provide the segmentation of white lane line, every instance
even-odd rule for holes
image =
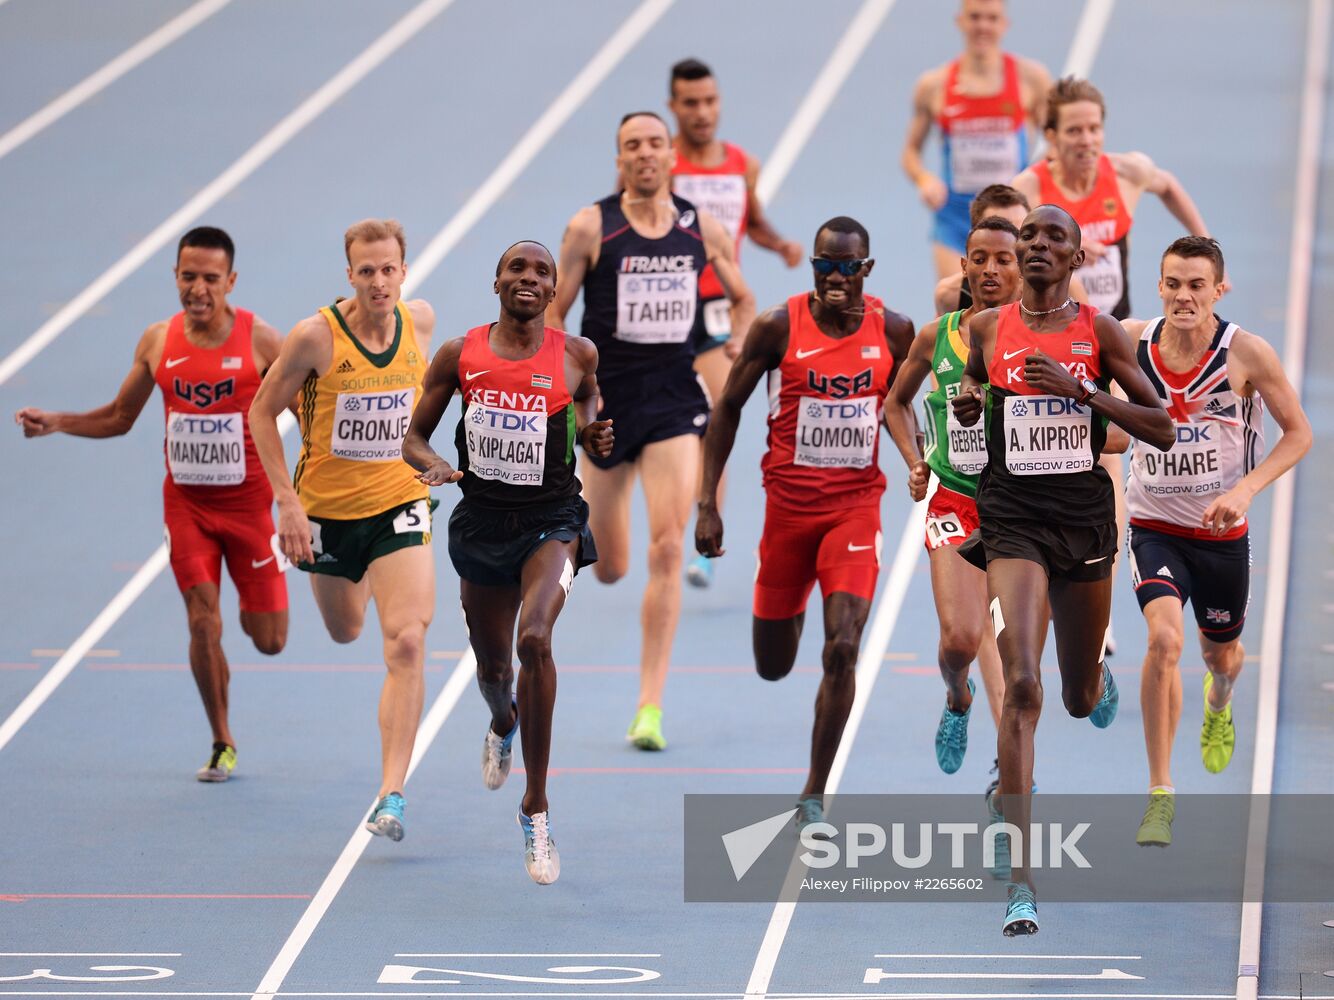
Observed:
[[[1266,597],[1263,617],[1251,793],[1252,799],[1244,883],[1247,901],[1242,904],[1236,987],[1236,1000],[1256,1000],[1258,989],[1268,824],[1268,796],[1272,793],[1283,651],[1283,632],[1289,581],[1296,469],[1276,482],[1271,515]],[[1291,383],[1301,394],[1308,330],[1323,118],[1331,25],[1331,0],[1311,0],[1296,165],[1283,367]]]
[[[1075,33],[1062,75],[1089,78],[1114,6],[1114,0],[1087,0]]]
[[[487,179],[474,193],[448,224],[433,237],[418,256],[413,268],[434,269],[510,186],[552,137],[662,16],[675,0],[645,0],[584,66],[535,123],[531,126]]]
[[[818,75],[763,166],[757,182],[756,194],[761,204],[768,204],[774,197],[820,121],[894,5],[894,0],[867,0],[856,14]]]
[[[1,386],[105,296],[171,241],[284,147],[288,142],[420,31],[454,1],[450,0],[423,0],[278,123],[238,159],[164,221],[55,314],[0,363]]]
[[[265,974],[253,996],[253,1000],[267,1000],[280,990],[286,977],[372,838],[360,821],[355,831],[327,876]],[[476,659],[470,647],[459,662],[440,693],[432,704],[418,731],[405,782],[410,778],[451,712],[475,675]]]
[[[0,159],[49,126],[232,2],[232,0],[201,0],[161,26],[4,134],[0,136]]]
[[[926,500],[913,505],[908,515],[887,583],[874,616],[870,632],[859,655],[856,671],[856,692],[854,702],[826,786],[826,796],[836,793],[869,698],[884,661],[884,655],[914,572],[921,546]],[[766,997],[774,969],[795,911],[796,901],[781,901],[776,904],[753,965],[745,991],[747,1000]],[[795,858],[784,887],[786,896],[798,863]]]

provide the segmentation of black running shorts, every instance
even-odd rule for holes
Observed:
[[[613,419],[614,445],[611,454],[603,459],[585,451],[587,460],[600,468],[608,469],[626,462],[634,462],[646,445],[684,435],[703,435],[708,421],[709,404],[689,357],[680,357],[661,369],[638,372],[598,381],[603,403],[597,419]]]
[[[1050,579],[1061,579],[1073,582],[1092,582],[1104,579],[1111,575],[1116,554],[1117,531],[1115,522],[1074,525],[1023,519],[982,517],[979,528],[959,548],[959,553],[979,568],[985,569],[988,561],[998,559],[1022,559],[1041,564]]]
[[[462,579],[483,586],[520,586],[523,565],[543,543],[553,540],[565,542],[579,539],[574,572],[597,561],[596,547],[588,524],[589,508],[581,496],[575,495],[528,508],[513,510],[498,510],[461,500],[450,515],[448,526],[448,550],[455,570]]]
[[[1173,597],[1184,605],[1189,601],[1202,636],[1215,643],[1228,643],[1240,637],[1249,605],[1251,556],[1249,534],[1236,539],[1216,540],[1177,536],[1142,526],[1130,525],[1128,534],[1133,586],[1141,608],[1159,597]]]

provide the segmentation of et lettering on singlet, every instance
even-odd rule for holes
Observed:
[[[243,415],[238,412],[194,415],[172,411],[166,423],[166,438],[168,463],[173,481],[179,485],[202,486],[233,486],[244,483],[246,476]]]
[[[698,301],[698,276],[692,254],[674,255],[633,255],[622,258],[617,275],[617,301],[618,315],[615,339],[641,344],[668,344],[685,342],[693,329]]]
[[[1156,496],[1221,494],[1224,490],[1219,448],[1222,426],[1214,422],[1176,424],[1176,444],[1169,452],[1158,452],[1137,446],[1133,459],[1135,476],[1146,493]]]
[[[470,390],[465,425],[469,471],[478,478],[514,485],[543,486],[548,415],[545,395],[506,392],[498,390]]]
[[[872,463],[879,427],[878,402],[873,398],[858,398],[840,401],[801,397],[798,404],[798,419],[793,463],[798,466],[825,468],[868,468]]]
[[[745,176],[736,174],[680,174],[673,177],[673,189],[677,194],[720,221],[724,226],[732,240],[736,240],[747,205],[748,194]]]
[[[336,400],[330,450],[334,457],[357,461],[401,461],[402,442],[411,420],[415,393],[411,388],[400,391],[376,393],[339,393]]]
[[[1004,398],[1005,462],[1007,470],[1015,476],[1071,473],[1091,470],[1093,466],[1091,443],[1092,410],[1069,398],[1051,395],[1015,395]]]
[[[1094,240],[1104,245],[1106,252],[1103,257],[1095,261],[1088,257],[1078,271],[1078,276],[1088,295],[1089,303],[1101,311],[1109,313],[1121,302],[1125,288],[1125,277],[1123,271],[1121,249],[1114,241],[1115,233],[1115,220],[1100,220],[1080,226],[1083,240]]]
[[[985,467],[988,460],[984,422],[980,420],[970,427],[961,425],[950,402],[959,394],[960,384],[954,383],[946,387],[946,413],[947,455],[950,466],[956,471],[964,475],[979,475]]]
[[[1020,136],[1009,117],[959,119],[950,123],[950,162],[952,189],[961,193],[977,193],[992,183],[1003,183],[1023,169],[1020,152]]]

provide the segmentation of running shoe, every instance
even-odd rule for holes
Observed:
[[[517,822],[523,832],[525,843],[525,863],[528,874],[537,883],[543,885],[554,883],[560,875],[560,856],[549,830],[549,812],[543,811],[527,817],[520,809],[517,815]]]
[[[796,805],[797,812],[794,821],[799,835],[808,825],[826,822],[823,807],[822,796],[815,795],[800,798]],[[827,835],[820,833],[812,833],[813,838],[824,840],[829,839]]]
[[[688,564],[686,570],[686,579],[692,586],[702,589],[706,589],[712,585],[714,571],[711,559],[703,555],[696,555]]]
[[[404,827],[403,823],[405,803],[403,795],[398,792],[391,792],[378,801],[365,825],[367,830],[377,836],[387,836],[391,841],[398,842],[404,838]]]
[[[499,789],[504,783],[511,769],[512,761],[512,744],[519,727],[517,709],[517,703],[513,703],[515,721],[509,732],[504,736],[496,735],[491,725],[486,728],[482,759],[482,775],[485,786],[491,790]]]
[[[1039,928],[1037,918],[1036,901],[1033,889],[1028,885],[1012,882],[1007,884],[1008,899],[1005,920],[1003,924],[1003,934],[1008,937],[1037,934]]]
[[[1166,847],[1171,844],[1172,834],[1172,824],[1175,812],[1174,793],[1161,789],[1156,789],[1150,793],[1149,801],[1137,833],[1136,842],[1141,846],[1151,846]]]
[[[1213,673],[1206,670],[1204,681],[1204,718],[1201,731],[1200,744],[1202,760],[1206,769],[1211,773],[1219,773],[1226,769],[1232,757],[1236,737],[1230,700],[1222,711],[1216,712],[1210,708],[1208,700],[1213,681]]]
[[[1011,873],[1010,838],[1003,832],[997,832],[994,836],[994,864],[987,869],[992,878],[998,880],[1009,880]],[[989,826],[1003,823],[1004,819],[998,803],[999,791],[999,776],[988,786],[985,795]]]
[[[1088,718],[1094,726],[1101,729],[1107,728],[1114,720],[1117,714],[1119,703],[1119,695],[1117,687],[1105,660],[1102,665],[1104,684],[1104,692]]]
[[[626,735],[626,739],[642,750],[653,751],[660,751],[665,749],[667,745],[662,733],[662,711],[658,705],[645,705],[639,709]]]
[[[962,765],[968,744],[968,724],[971,711],[971,702],[969,708],[960,714],[949,707],[948,697],[937,730],[935,740],[936,757],[941,770],[948,774],[956,773]],[[975,691],[975,683],[971,678],[967,681],[970,697]]]
[[[199,782],[218,783],[227,781],[236,765],[236,750],[228,744],[220,742],[215,742],[208,763],[196,772],[196,777]]]

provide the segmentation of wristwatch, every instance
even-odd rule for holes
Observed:
[[[1086,377],[1079,380],[1084,392],[1075,400],[1077,404],[1082,405],[1086,404],[1089,400],[1099,392],[1099,388],[1096,382],[1092,379]]]

